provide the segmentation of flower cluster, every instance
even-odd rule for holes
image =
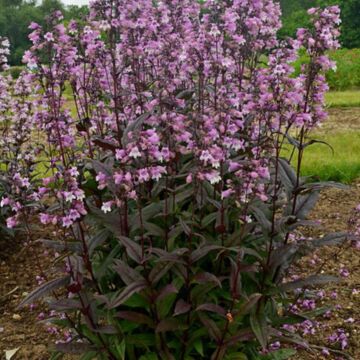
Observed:
[[[2,70],[6,70],[8,67],[7,63],[9,54],[10,54],[10,43],[8,39],[0,36],[0,71]]]
[[[288,132],[292,125],[309,129],[324,119],[323,96],[326,86],[321,71],[328,69],[324,51],[337,47],[338,30],[334,26],[340,21],[337,7],[309,11],[314,17],[314,31],[299,31],[298,40],[280,44],[275,35],[280,26],[280,8],[272,1],[235,1],[229,5],[208,1],[206,14],[201,14],[201,6],[191,1],[163,2],[154,8],[151,1],[138,1],[93,2],[90,21],[85,27],[73,22],[64,28],[61,13],[56,13],[48,20],[53,28],[50,32],[33,23],[30,27],[33,31],[30,36],[33,46],[24,56],[24,61],[30,69],[37,69],[36,74],[45,96],[38,103],[34,124],[46,132],[49,144],[54,145],[53,166],[60,160],[66,172],[85,156],[96,158],[97,154],[114,153],[116,166],[110,175],[100,170],[96,177],[99,189],[110,189],[113,197],[106,200],[105,211],[109,210],[109,201],[120,206],[126,201],[140,197],[146,183],[150,184],[172,175],[180,157],[191,155],[197,159],[196,164],[186,174],[187,183],[207,181],[219,187],[223,199],[232,197],[245,204],[256,197],[266,202],[266,183],[269,179],[268,155],[262,151],[273,146],[272,134],[280,129]],[[305,47],[312,56],[311,66],[293,80],[291,62],[296,60],[298,48]],[[78,119],[74,119],[66,106],[63,90],[68,81],[71,85]],[[270,52],[268,66],[264,68],[257,67],[258,53]],[[76,219],[67,212],[61,223],[68,226]],[[74,153],[78,137],[82,138],[83,146],[80,152]],[[49,65],[44,67],[41,62],[45,55]],[[61,179],[67,174],[57,174]]]

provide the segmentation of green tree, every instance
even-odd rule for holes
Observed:
[[[28,36],[30,32],[29,28],[28,28],[31,22],[36,22],[42,25],[46,25],[46,17],[56,10],[59,10],[63,12],[65,19],[82,19],[88,11],[87,6],[80,7],[74,6],[65,7],[60,0],[43,0],[40,4],[35,0],[0,0],[0,36],[4,36],[8,37],[11,43],[11,48],[10,65],[21,65],[21,62],[24,51],[31,46]]]

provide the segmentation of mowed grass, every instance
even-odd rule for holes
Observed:
[[[322,134],[315,134],[314,138],[326,142],[332,146],[334,152],[327,146],[323,144],[313,144],[305,150],[302,169],[302,175],[312,177],[317,180],[328,181],[335,181],[348,184],[360,177],[360,132],[348,132],[339,131],[338,133],[326,135]],[[296,155],[293,160],[293,165],[296,166],[297,162]]]
[[[326,94],[326,103],[328,107],[360,107],[360,90],[347,90],[345,91],[332,91]]]
[[[327,146],[323,144],[314,144],[308,147],[305,151],[302,168],[302,175],[312,177],[315,179],[325,181],[335,181],[348,184],[360,178],[360,110],[350,108],[360,108],[360,90],[349,90],[345,91],[336,91],[329,92],[326,96],[327,106],[331,108],[331,116],[328,124],[311,134],[311,139],[323,141],[331,145],[333,151]],[[296,155],[292,160],[294,167],[297,163]],[[289,157],[289,150],[285,150],[283,155]]]

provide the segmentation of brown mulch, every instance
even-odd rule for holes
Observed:
[[[324,347],[330,346],[327,338],[339,328],[344,329],[349,338],[349,346],[345,351],[356,360],[360,358],[360,251],[348,244],[342,247],[322,248],[313,254],[315,259],[319,259],[317,265],[312,268],[307,260],[302,264],[299,272],[305,274],[318,268],[323,265],[321,273],[331,274],[339,277],[339,270],[342,266],[349,270],[350,274],[339,283],[327,285],[324,289],[327,296],[318,304],[321,307],[333,307],[332,314],[330,319],[320,318],[321,327],[317,331],[315,335],[308,338],[308,341],[312,344]],[[317,207],[313,212],[313,218],[321,220],[321,226],[317,229],[311,230],[309,235],[315,238],[328,233],[346,231],[348,230],[348,221],[354,214],[354,208],[360,204],[360,183],[356,184],[347,191],[335,189],[327,190],[322,193],[321,198]],[[300,360],[308,360],[329,359],[329,357],[324,357],[319,354],[313,355],[306,352],[301,352],[293,359]],[[330,295],[333,291],[337,292],[337,299],[330,299]],[[354,319],[353,323],[345,322],[350,318]],[[341,358],[334,355],[330,359],[336,359]],[[336,310],[335,305],[340,305],[340,309]],[[353,290],[359,291],[359,294],[354,294]]]

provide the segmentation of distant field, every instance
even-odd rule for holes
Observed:
[[[321,144],[315,144],[307,148],[305,152],[302,175],[305,176],[313,176],[325,181],[339,181],[345,183],[350,183],[360,177],[360,107],[344,107],[340,108],[333,108],[329,109],[329,119],[325,122],[321,128],[317,130],[312,134],[311,138],[327,142],[334,150],[334,154],[328,146]],[[333,94],[329,94],[338,102],[344,101],[344,96],[337,97]],[[296,163],[296,159],[294,159],[294,164]]]
[[[360,90],[347,90],[345,91],[332,91],[326,94],[326,102],[329,107],[360,107]]]

